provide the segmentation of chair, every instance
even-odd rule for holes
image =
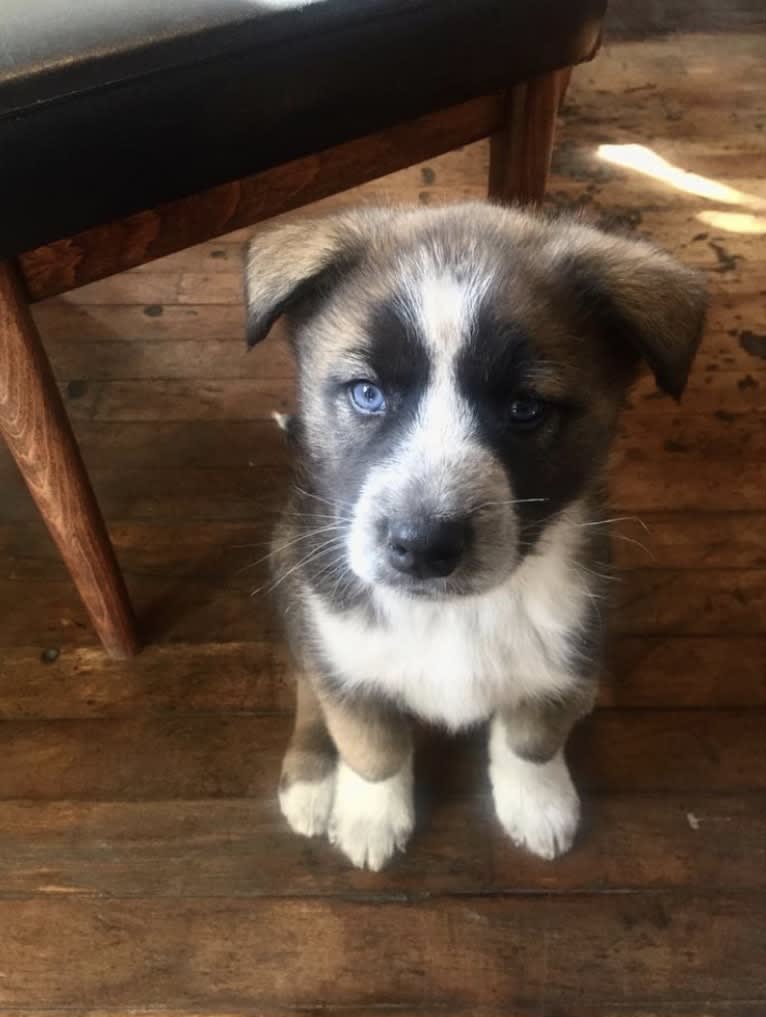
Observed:
[[[311,202],[481,138],[492,139],[488,194],[500,200],[540,201],[545,190],[556,112],[572,66],[595,55],[606,0],[129,0],[4,0],[0,37],[0,428],[79,591],[105,649],[117,658],[133,655],[140,644],[127,593],[43,346],[29,314],[29,304]]]

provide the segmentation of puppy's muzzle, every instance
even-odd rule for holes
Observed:
[[[457,569],[469,541],[470,527],[468,520],[425,518],[420,520],[390,521],[385,525],[385,553],[390,566],[399,572],[416,579],[446,578]]]

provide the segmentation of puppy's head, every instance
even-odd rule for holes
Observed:
[[[573,220],[551,220],[478,202],[438,209],[370,209],[278,228],[255,239],[250,249],[247,278],[248,342],[258,343],[278,315],[288,313],[299,370],[299,435],[306,474],[318,508],[342,525],[345,565],[361,582],[432,597],[482,592],[503,581],[534,545],[550,521],[600,483],[617,412],[642,360],[650,366],[661,389],[680,397],[702,332],[705,292],[698,276],[643,242],[609,236]]]

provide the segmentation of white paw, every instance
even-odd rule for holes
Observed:
[[[281,811],[294,831],[305,836],[311,837],[323,834],[327,831],[335,789],[335,773],[333,772],[321,780],[311,782],[295,781],[285,789],[280,788],[279,797]]]
[[[411,758],[398,774],[379,782],[366,781],[341,761],[338,766],[335,797],[329,832],[331,842],[341,849],[356,867],[379,871],[397,850],[403,850],[413,830],[414,818],[412,762]]]
[[[506,744],[505,733],[500,724],[495,722],[490,740],[490,775],[496,812],[503,827],[514,842],[544,859],[552,859],[568,851],[572,845],[579,824],[580,810],[579,798],[573,784],[562,751],[545,764],[537,764],[526,761],[515,755]]]

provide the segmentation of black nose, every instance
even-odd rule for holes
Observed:
[[[448,576],[455,570],[467,543],[468,525],[464,520],[427,519],[420,522],[391,523],[388,532],[387,553],[390,564],[398,571],[422,579]]]

